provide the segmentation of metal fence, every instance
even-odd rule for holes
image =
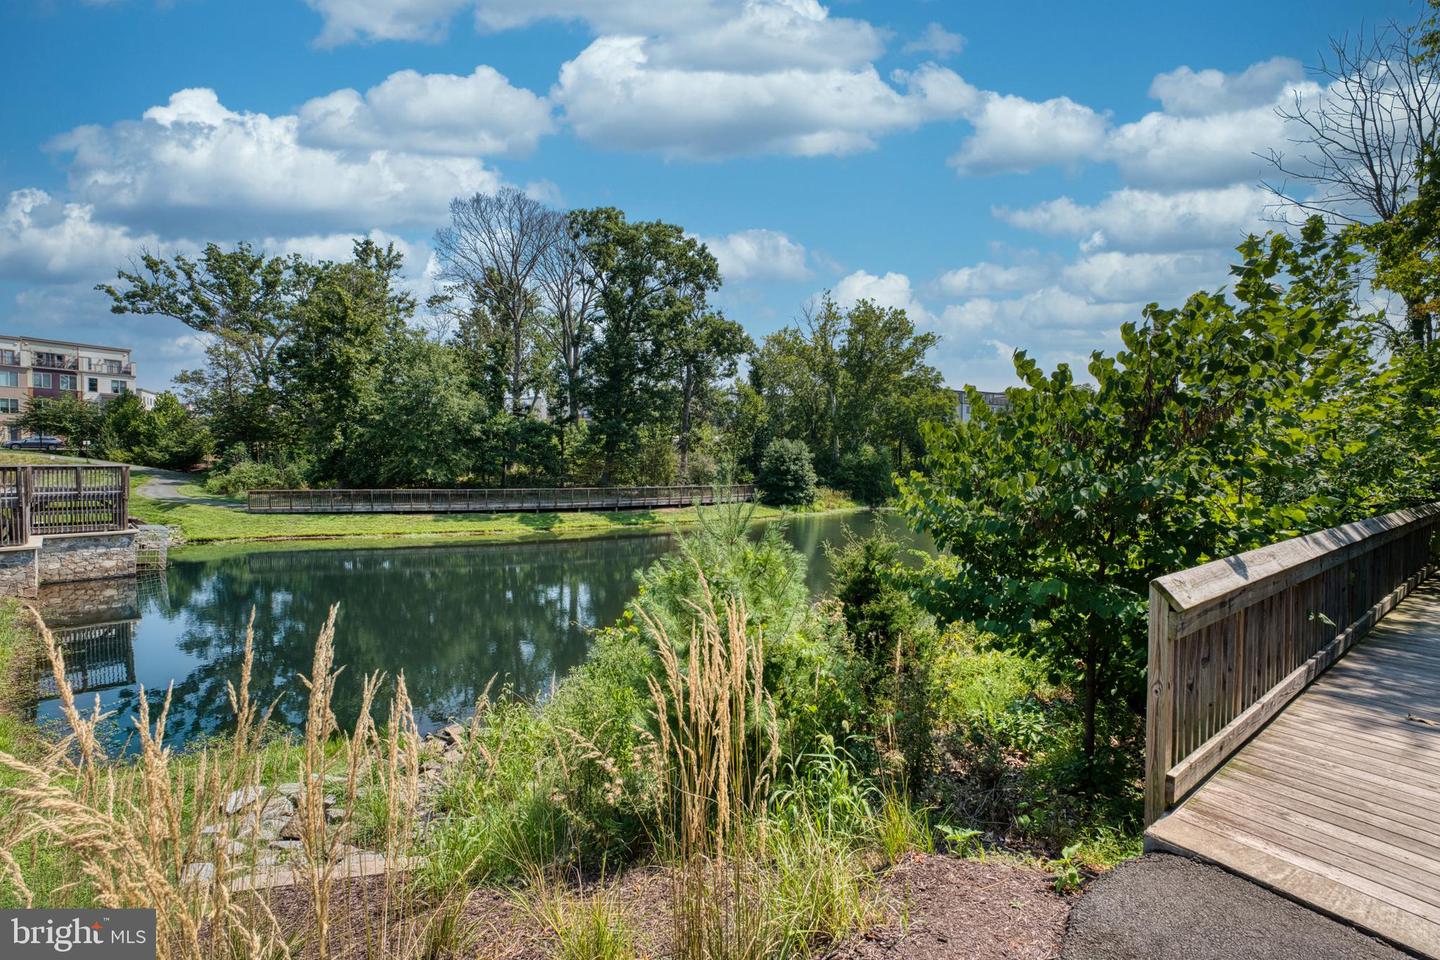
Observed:
[[[253,513],[399,513],[604,511],[702,505],[753,500],[756,491],[752,484],[720,486],[679,485],[675,486],[465,489],[390,489],[250,490],[246,509]]]
[[[0,546],[24,545],[32,535],[118,531],[128,527],[129,468],[122,466],[93,466],[28,465],[0,467]]]

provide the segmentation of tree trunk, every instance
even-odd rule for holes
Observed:
[[[524,412],[521,395],[522,378],[521,374],[523,346],[522,335],[522,319],[515,316],[512,320],[512,368],[511,372],[512,412],[516,417],[522,416]]]
[[[1096,753],[1096,719],[1098,695],[1098,642],[1092,636],[1087,643],[1084,673],[1084,691],[1083,700],[1084,722],[1084,752],[1087,760],[1093,761]]]
[[[1423,302],[1406,297],[1406,316],[1410,337],[1415,344],[1422,346],[1429,346],[1433,339],[1430,316]]]
[[[680,432],[680,451],[679,476],[682,484],[690,484],[690,454],[691,412],[694,390],[694,379],[693,371],[687,369],[682,379],[682,402]]]

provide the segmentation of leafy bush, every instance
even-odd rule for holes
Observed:
[[[808,506],[815,500],[817,479],[810,450],[801,440],[775,439],[765,449],[757,476],[761,497],[765,503],[780,506]]]
[[[893,477],[894,469],[889,451],[866,444],[842,457],[840,467],[840,479],[844,489],[857,501],[872,506],[882,504],[896,494]]]
[[[883,532],[864,539],[849,538],[841,548],[829,550],[833,590],[841,604],[846,633],[864,666],[863,687],[875,739],[893,769],[898,763],[907,782],[918,782],[928,770],[931,754],[932,709],[929,670],[936,629],[932,618],[917,605],[906,588],[901,546]]]
[[[224,496],[239,496],[253,489],[279,488],[283,489],[303,487],[303,481],[299,471],[293,467],[244,460],[225,470],[212,471],[203,485],[208,493]]]
[[[135,464],[182,470],[192,466],[208,456],[214,441],[205,425],[168,391],[157,396],[152,409],[146,410],[137,394],[127,394],[104,404],[97,440],[100,453],[108,458]]]

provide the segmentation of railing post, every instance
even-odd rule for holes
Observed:
[[[31,536],[32,510],[30,499],[31,481],[31,471],[29,467],[17,467],[16,483],[17,493],[17,500],[19,504],[19,526],[17,543],[21,544],[28,543]]]
[[[129,524],[128,504],[130,489],[130,466],[121,466],[120,508],[118,522],[121,529],[127,529]]]
[[[1169,598],[1152,582],[1149,593],[1148,686],[1146,722],[1145,809],[1144,819],[1147,827],[1164,815],[1168,804],[1166,793],[1167,774],[1172,765],[1173,755],[1175,638],[1171,631]]]

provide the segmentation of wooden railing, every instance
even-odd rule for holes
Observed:
[[[376,489],[250,490],[246,508],[253,513],[361,513],[534,512],[641,509],[745,501],[755,498],[753,484],[718,486],[681,485],[677,486],[461,489]]]
[[[1145,816],[1147,826],[1180,801],[1348,649],[1432,571],[1432,540],[1440,521],[1440,503],[1314,533],[1160,578],[1151,583],[1150,598]]]
[[[25,466],[0,466],[0,546],[17,546],[28,542],[31,537],[57,534],[117,531],[128,528],[129,467],[120,466],[96,466],[29,465]]]

